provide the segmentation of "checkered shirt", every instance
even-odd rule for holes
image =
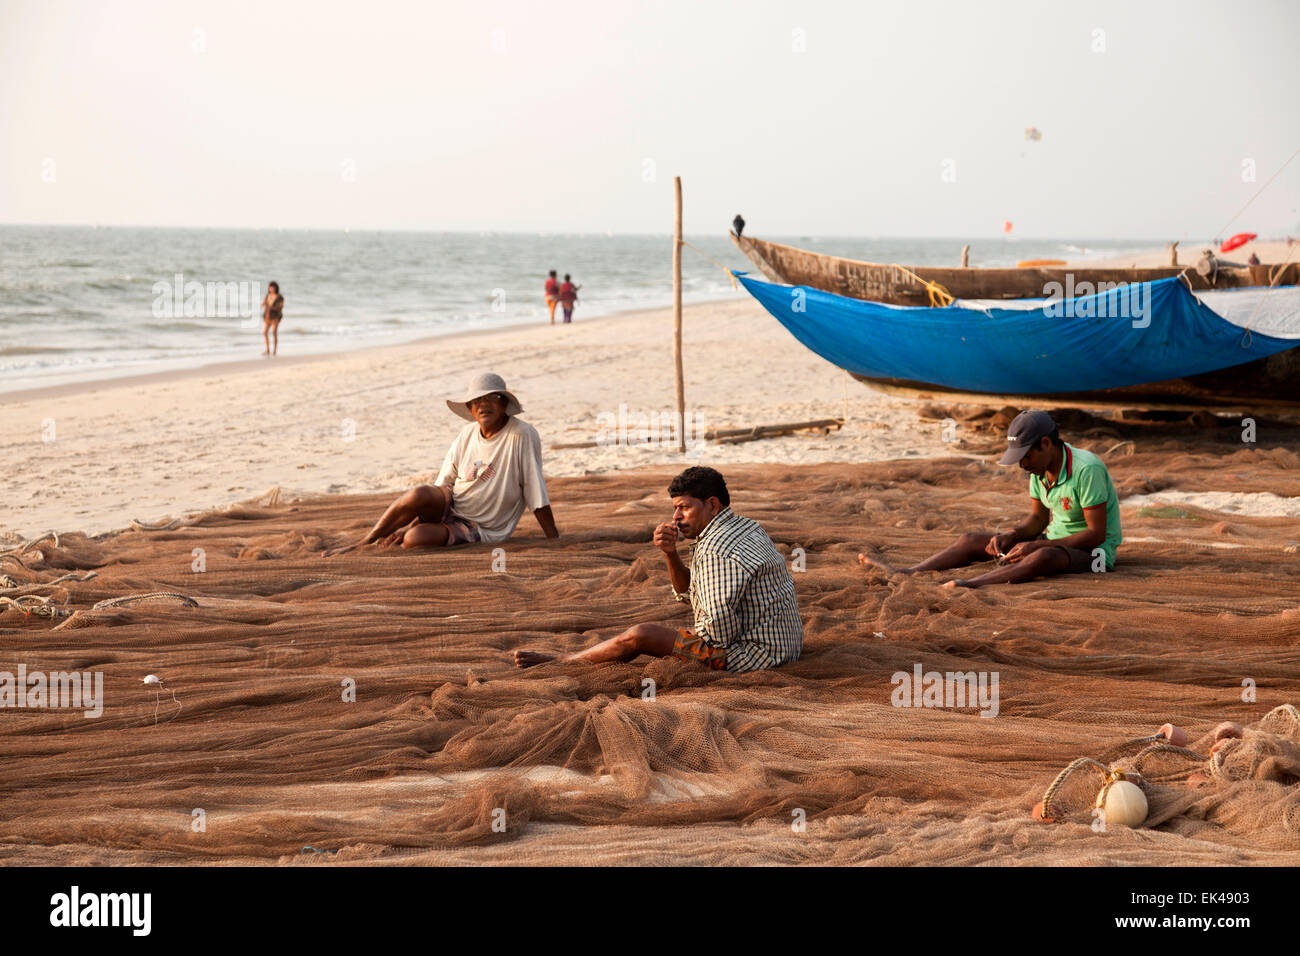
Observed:
[[[730,671],[746,671],[773,667],[799,659],[803,641],[803,627],[799,614],[793,579],[785,561],[759,523],[736,514],[727,506],[716,515],[694,542],[690,562],[690,584],[686,595],[673,590],[675,599],[692,603],[696,634],[708,645],[726,648],[726,668]]]

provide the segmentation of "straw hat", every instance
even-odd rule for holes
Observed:
[[[468,407],[468,403],[477,398],[494,393],[504,394],[507,399],[506,414],[512,416],[520,414],[523,410],[516,396],[509,391],[503,378],[493,373],[482,373],[475,377],[469,386],[462,400],[447,399],[446,403],[449,409],[459,416],[469,421],[477,420]]]

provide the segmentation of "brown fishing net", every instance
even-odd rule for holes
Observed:
[[[671,601],[662,560],[648,540],[666,513],[668,469],[555,480],[550,487],[563,539],[548,542],[528,515],[510,543],[425,553],[369,549],[325,561],[320,550],[361,534],[393,496],[376,495],[256,504],[92,539],[69,533],[0,556],[1,596],[40,595],[60,619],[0,609],[0,669],[103,672],[103,716],[72,709],[0,709],[0,860],[39,863],[279,862],[724,863],[1300,863],[1296,732],[1274,708],[1300,698],[1300,559],[1284,549],[1296,539],[1294,520],[1207,515],[1184,505],[1185,518],[1126,514],[1118,570],[974,592],[941,590],[939,574],[890,581],[857,566],[857,551],[871,543],[893,560],[917,560],[965,530],[1011,526],[1028,506],[1023,477],[982,461],[952,459],[853,465],[728,468],[735,510],[762,522],[783,552],[807,564],[795,577],[808,639],[802,661],[769,673],[719,674],[670,658],[600,666],[550,664],[520,672],[510,663],[513,650],[575,651],[641,620],[688,625],[688,609]],[[1300,493],[1300,458],[1287,448],[1187,450],[1171,441],[1115,460],[1115,481],[1127,491],[1177,475],[1180,488]],[[1028,813],[1057,772],[1084,754],[1140,772],[1152,806],[1145,828],[1098,834],[1083,822],[1044,827]],[[981,707],[894,706],[896,675],[998,673],[997,716],[981,717]],[[1108,746],[1169,721],[1190,730],[1196,760],[1149,745],[1108,757]],[[1210,729],[1228,719],[1244,728],[1205,771]],[[1099,775],[1076,784],[1085,807],[1097,798]],[[1185,784],[1197,767],[1207,774],[1200,787]]]
[[[1187,787],[1224,786],[1253,781],[1275,782],[1289,789],[1300,783],[1300,712],[1293,704],[1282,704],[1265,714],[1252,729],[1226,723],[1190,746],[1175,745],[1162,733],[1125,742],[1094,758],[1080,758],[1072,762],[1048,786],[1040,806],[1044,822],[1088,822],[1097,818],[1095,808],[1104,806],[1107,788],[1117,780],[1128,780],[1142,788],[1150,807],[1160,806],[1160,811],[1149,814],[1145,825],[1156,826],[1182,811]],[[1282,800],[1284,814],[1294,808],[1294,794],[1264,786],[1250,792]]]

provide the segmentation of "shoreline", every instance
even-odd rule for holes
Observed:
[[[513,323],[491,328],[466,328],[433,335],[425,335],[398,343],[367,344],[353,348],[274,357],[274,361],[263,355],[248,359],[226,360],[178,368],[134,372],[109,377],[80,380],[0,392],[0,406],[112,389],[176,382],[211,375],[237,374],[274,367],[284,368],[348,356],[390,353],[438,342],[459,341],[469,338],[506,333],[537,327],[550,327],[550,321]],[[612,320],[627,320],[673,308],[669,305],[626,309],[573,320],[570,325],[584,325]],[[740,301],[737,297],[683,303],[683,309]]]

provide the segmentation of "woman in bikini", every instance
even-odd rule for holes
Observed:
[[[282,316],[284,301],[277,282],[272,281],[268,285],[268,291],[263,303],[263,335],[266,348],[263,355],[274,355],[278,350],[278,329]],[[274,346],[268,337],[268,329],[274,335]]]

